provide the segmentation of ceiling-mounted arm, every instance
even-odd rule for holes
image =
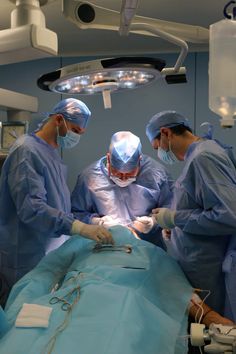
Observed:
[[[122,5],[120,15],[120,26],[119,31],[120,35],[128,35],[131,31],[135,32],[140,31],[144,31],[148,33],[152,34],[161,38],[180,47],[181,51],[175,65],[172,69],[173,73],[178,73],[187,55],[188,51],[188,46],[186,42],[180,38],[173,35],[169,33],[164,30],[157,27],[152,24],[143,22],[137,23],[138,22],[133,23],[134,17],[137,10],[138,4],[138,0],[122,0]]]
[[[179,56],[174,67],[173,71],[177,73],[180,69],[187,55],[188,51],[188,47],[187,43],[183,40],[175,36],[157,28],[151,25],[143,23],[138,23],[140,24],[131,24],[130,29],[131,30],[144,30],[162,38],[182,48]]]
[[[137,22],[140,16],[135,16],[137,10],[138,4],[138,0],[122,0],[122,3],[120,15],[120,26],[119,31],[120,35],[127,35],[131,32],[137,32],[142,33],[143,30],[145,34],[149,33],[158,36],[178,46],[180,46],[181,50],[180,54],[177,60],[174,68],[172,68],[172,72],[175,73],[179,72],[180,68],[183,63],[188,52],[188,46],[186,42],[180,38],[175,36],[167,31],[166,31],[164,26],[160,27],[159,28],[152,23],[142,21]],[[173,27],[173,23],[171,27],[169,24],[169,28]]]
[[[136,12],[138,5],[138,0],[122,0],[122,4],[120,14],[120,26],[119,31],[120,35],[128,35],[129,33],[131,24],[136,13]]]
[[[83,1],[73,0],[62,0],[62,11],[65,17],[76,25],[81,29],[97,29],[119,31],[120,25],[120,12],[98,6],[92,3]],[[166,21],[142,16],[134,16],[131,12],[132,24],[144,23],[180,38],[188,42],[195,43],[208,43],[209,39],[209,31],[207,28],[179,23]],[[132,32],[148,36],[156,36],[156,34],[143,30],[135,30],[131,29],[130,32]]]
[[[22,61],[26,61],[54,55],[57,55],[58,48],[57,35],[56,33],[46,28],[46,24],[45,17],[41,9],[40,5],[43,5],[53,0],[9,0],[15,4],[15,8],[11,11],[11,28],[2,30],[0,30],[0,64],[8,64]]]

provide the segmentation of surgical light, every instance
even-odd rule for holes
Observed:
[[[159,59],[140,57],[112,58],[92,61],[71,65],[50,73],[46,74],[39,78],[38,82],[38,86],[44,90],[57,92],[63,94],[87,94],[102,93],[105,108],[111,108],[111,98],[110,94],[114,92],[137,88],[148,84],[163,76],[168,84],[186,83],[186,68],[182,66],[188,52],[188,46],[185,40],[187,39],[194,42],[204,42],[208,40],[208,30],[200,27],[186,25],[151,19],[139,16],[135,16],[138,0],[123,0],[122,3],[121,13],[94,5],[87,2],[63,0],[62,10],[65,17],[77,25],[81,29],[85,29],[89,28],[111,30],[119,30],[120,35],[128,35],[129,31],[143,35],[152,35],[163,39],[179,47],[180,53],[173,68],[164,68],[166,62]],[[175,36],[176,31],[181,37]]]
[[[236,54],[236,7],[233,8],[233,12],[231,15],[227,14],[228,5],[236,4],[236,1],[231,1],[225,6],[224,13],[226,19],[220,21],[210,26],[210,39],[209,62],[209,106],[212,111],[221,117],[220,123],[223,128],[231,128],[234,124],[236,116],[236,66],[235,62]]]
[[[38,80],[38,86],[42,89],[63,94],[82,94],[87,95],[99,93],[102,93],[105,108],[111,108],[111,99],[110,94],[119,91],[123,91],[129,89],[134,89],[148,84],[156,80],[161,77],[161,72],[165,65],[165,61],[158,59],[143,57],[122,57],[118,58],[109,58],[85,62],[69,65],[50,73],[42,75]]]

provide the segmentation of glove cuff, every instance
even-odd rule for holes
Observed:
[[[175,219],[174,221],[175,217],[176,211],[170,211],[170,217],[169,221],[170,223],[168,227],[170,228],[170,229],[175,227]]]
[[[83,227],[84,223],[80,222],[79,220],[75,220],[72,224],[71,231],[71,235],[80,234]]]
[[[176,212],[166,208],[160,209],[160,212],[157,214],[156,219],[157,222],[162,228],[171,229],[175,227],[175,223],[174,220]]]
[[[94,217],[91,219],[91,223],[94,225],[102,225],[102,222],[100,217]]]

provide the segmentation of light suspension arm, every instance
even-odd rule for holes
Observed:
[[[175,36],[157,28],[151,25],[143,23],[139,23],[141,24],[131,24],[130,29],[133,30],[144,30],[162,38],[176,45],[181,47],[181,51],[179,56],[174,67],[174,72],[178,72],[186,57],[188,52],[188,47],[187,43],[183,40]]]
[[[74,0],[62,0],[62,11],[65,17],[81,29],[94,29],[120,31],[121,23],[125,26],[125,22],[122,18],[122,11],[120,12],[98,6],[89,2]],[[135,11],[136,3],[135,1],[134,4],[131,3],[130,7],[133,8],[133,14],[131,10],[130,16],[132,20],[132,25],[143,23],[147,24],[162,31],[167,32],[188,42],[195,43],[208,43],[209,39],[209,31],[207,28],[179,23],[167,21],[141,16],[133,16]],[[139,34],[149,36],[157,36],[152,31],[141,29],[135,29],[132,27],[129,32],[133,32]],[[129,3],[125,5],[128,7]]]

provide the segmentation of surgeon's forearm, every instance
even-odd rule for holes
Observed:
[[[27,225],[32,229],[34,229],[38,232],[49,235],[50,232],[51,237],[56,237],[62,234],[69,234],[71,227],[74,218],[72,213],[68,213],[49,206],[43,201],[38,200],[37,202],[31,203],[29,201],[28,205],[31,205],[31,208],[21,208],[18,212],[19,217],[22,222]]]
[[[227,325],[233,325],[234,323],[229,319],[222,316],[218,313],[216,312],[207,305],[201,301],[198,305],[194,304],[190,307],[189,311],[189,315],[191,319],[195,322],[199,322],[199,321],[204,324],[205,324],[208,328],[211,323]],[[200,308],[201,305],[202,311]]]
[[[205,211],[202,209],[197,209],[193,210],[176,210],[175,219],[175,225],[179,227],[184,232],[196,234],[201,235],[210,235],[208,236],[223,235],[230,234],[235,231],[236,225],[236,217],[232,217],[230,218],[225,215],[224,216],[214,210]],[[219,217],[216,216],[219,215]]]

